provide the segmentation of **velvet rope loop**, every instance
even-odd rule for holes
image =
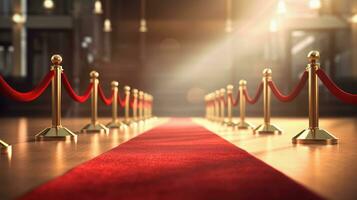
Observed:
[[[299,82],[289,95],[283,95],[272,80],[268,81],[268,84],[276,98],[281,101],[284,102],[289,102],[295,99],[299,94],[305,85],[307,81],[308,76],[308,72],[306,71],[305,70]]]
[[[346,103],[353,104],[357,104],[357,94],[351,94],[342,90],[332,81],[322,69],[318,69],[316,72],[319,78],[331,93],[335,96],[342,101]]]
[[[34,100],[38,98],[45,90],[49,85],[54,76],[54,71],[50,71],[44,78],[35,88],[28,92],[20,92],[14,89],[5,81],[1,75],[0,76],[0,93],[14,100],[21,102],[29,102]]]
[[[232,94],[230,95],[229,96],[232,106],[234,106],[234,107],[238,105],[239,104],[240,92],[238,91],[235,101],[233,98]]]
[[[118,91],[118,102],[121,107],[124,108],[125,106],[126,97],[124,95],[124,98],[122,99]]]
[[[61,76],[63,85],[67,92],[70,97],[74,100],[80,103],[84,103],[89,97],[91,94],[92,89],[93,87],[93,83],[90,83],[85,91],[83,95],[77,95],[76,93],[69,82],[69,81],[65,73],[63,71]]]
[[[108,105],[112,104],[113,100],[114,93],[112,90],[111,95],[109,98],[106,97],[100,84],[98,86],[98,90],[99,96],[104,103],[104,104]]]
[[[250,104],[255,104],[258,100],[262,92],[263,88],[263,83],[261,82],[258,87],[256,94],[254,97],[255,98],[252,98],[250,97],[248,92],[247,89],[244,89],[243,91],[244,97],[245,95],[246,101]]]

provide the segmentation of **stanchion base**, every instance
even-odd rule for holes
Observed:
[[[255,127],[249,123],[244,121],[245,122],[240,122],[237,124],[237,128],[240,129],[252,129]]]
[[[75,140],[77,139],[77,135],[65,127],[59,126],[57,127],[50,127],[45,129],[36,135],[35,136],[35,140],[41,140],[39,141],[48,140]]]
[[[1,140],[0,141],[0,150],[1,154],[6,154],[11,153],[12,148],[11,145],[8,144]]]
[[[118,129],[126,125],[122,123],[123,122],[117,121],[112,122],[114,121],[110,122],[106,125],[107,128],[112,129]]]
[[[132,120],[124,120],[121,122],[127,126],[129,126],[134,122]]]
[[[292,139],[292,143],[295,144],[337,144],[339,139],[330,133],[322,129],[317,128],[315,129],[311,129],[309,128],[304,130],[294,137]]]
[[[232,121],[227,121],[229,120],[225,121],[224,120],[223,125],[230,127],[234,127],[237,126],[237,123],[236,123]]]
[[[104,133],[108,134],[109,132],[109,127],[108,129],[105,125],[98,123],[96,124],[88,124],[83,128],[82,128],[81,132],[84,133]]]
[[[253,130],[254,134],[281,134],[282,132],[283,131],[274,125],[270,124],[263,124],[261,125],[260,125]]]

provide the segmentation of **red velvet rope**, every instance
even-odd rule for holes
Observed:
[[[220,101],[223,101],[225,107],[226,105],[227,107],[228,101],[229,98],[227,97],[226,99],[225,96],[221,96],[220,99]]]
[[[77,95],[76,93],[69,82],[69,81],[65,73],[63,71],[61,78],[62,78],[62,82],[69,96],[74,100],[80,103],[84,103],[88,99],[91,94],[92,89],[93,87],[93,83],[90,83],[85,91],[83,95]]]
[[[14,100],[22,102],[27,102],[32,101],[38,98],[45,90],[49,85],[51,81],[54,76],[54,71],[50,71],[44,78],[35,88],[28,92],[20,92],[14,89],[5,81],[1,75],[0,76],[0,92],[4,94],[6,96]]]
[[[120,106],[124,108],[125,106],[125,98],[126,100],[125,95],[123,100],[118,92],[118,102]]]
[[[263,88],[263,83],[261,82],[258,87],[255,97],[253,98],[250,97],[248,92],[246,88],[245,90],[244,88],[243,93],[246,99],[249,104],[255,104],[258,100],[262,92]]]
[[[114,93],[112,90],[111,95],[109,98],[106,98],[106,97],[100,84],[98,86],[98,90],[99,96],[104,103],[104,104],[108,105],[112,104],[113,100]]]
[[[230,100],[232,104],[233,107],[234,105],[234,107],[238,105],[239,104],[240,92],[238,91],[235,101],[233,98],[232,94],[230,95],[229,96]]]
[[[306,71],[305,70],[299,82],[289,95],[283,95],[272,80],[268,81],[268,84],[271,89],[273,93],[276,97],[277,99],[283,102],[289,102],[295,99],[296,97],[301,91],[305,85],[307,81],[308,77],[308,72]]]
[[[342,90],[332,81],[322,69],[318,69],[316,72],[318,76],[323,83],[332,94],[342,101],[346,103],[355,104],[357,104],[357,94],[351,94]]]

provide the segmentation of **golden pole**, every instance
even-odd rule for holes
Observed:
[[[133,121],[135,122],[139,121],[138,119],[137,112],[138,114],[137,108],[138,110],[138,91],[137,89],[133,89],[133,111],[132,109],[133,115]]]
[[[140,121],[144,121],[143,111],[143,107],[144,93],[143,91],[139,91],[139,119]]]
[[[259,134],[279,134],[282,132],[279,128],[274,125],[270,123],[270,116],[271,118],[270,111],[270,102],[271,96],[269,88],[268,83],[272,78],[272,73],[271,69],[267,68],[263,70],[263,97],[264,103],[263,101],[264,113],[264,123],[260,125],[256,128],[254,129],[254,133]]]
[[[220,121],[219,119],[220,123],[224,124],[225,116],[225,99],[224,101],[225,94],[225,90],[223,87],[222,90],[221,88],[219,92],[220,98]]]
[[[149,109],[149,118],[153,118],[152,112],[153,106],[153,101],[154,99],[152,95],[149,95],[149,102],[150,100]]]
[[[125,86],[124,88],[125,98],[125,106],[124,110],[125,114],[123,123],[129,126],[131,124],[130,115],[130,88],[129,86]]]
[[[219,122],[220,120],[220,94],[219,90],[216,90],[214,94],[215,94],[214,99],[215,97],[215,117],[214,121]]]
[[[233,122],[232,113],[232,108],[233,89],[234,88],[233,85],[227,85],[227,114],[227,120],[225,121],[225,125],[230,126],[234,126],[237,124]]]
[[[95,71],[91,71],[89,75],[90,75],[91,83],[93,83],[93,87],[91,93],[91,122],[88,124],[83,128],[82,128],[81,132],[86,133],[94,133],[98,132],[109,133],[109,129],[104,125],[98,122],[98,110],[97,106],[98,102],[98,87],[99,83],[98,76],[99,78],[99,73]]]
[[[294,144],[337,144],[339,140],[335,136],[328,132],[324,130],[319,128],[319,108],[318,103],[319,99],[318,82],[318,78],[316,72],[320,66],[318,62],[320,55],[318,51],[311,51],[308,55],[309,62],[310,62],[307,66],[306,70],[308,71],[309,103],[309,128],[304,130],[291,139]]]
[[[111,129],[120,128],[122,125],[118,118],[118,100],[117,102],[118,96],[118,89],[119,83],[116,81],[112,81],[111,84],[112,89],[113,93],[112,110],[112,121],[107,124],[106,126]]]
[[[240,120],[238,124],[238,129],[244,129],[253,128],[253,126],[249,123],[245,121],[246,111],[246,99],[245,99],[243,91],[246,89],[247,82],[244,80],[240,80],[239,83],[239,98],[240,116]]]
[[[78,136],[71,131],[61,125],[61,80],[62,72],[63,70],[61,65],[62,61],[62,57],[59,55],[54,55],[51,57],[51,61],[53,65],[51,66],[51,70],[54,71],[54,77],[52,80],[52,87],[51,85],[52,93],[52,126],[43,130],[35,136],[36,141],[37,140],[72,140],[70,139],[76,140]]]
[[[145,104],[144,111],[144,118],[146,121],[149,117],[148,116],[148,102],[147,104],[148,100],[148,94],[146,93],[144,93],[144,100]]]

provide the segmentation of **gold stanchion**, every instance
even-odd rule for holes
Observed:
[[[143,91],[139,91],[139,119],[142,123],[144,121],[144,117],[143,113],[144,115],[143,111],[144,112],[143,108],[144,110],[143,105],[144,97],[144,93]]]
[[[125,124],[128,126],[131,124],[130,115],[130,88],[129,86],[125,86],[124,88],[125,98],[125,106],[124,110],[125,114],[123,122]]]
[[[138,91],[137,89],[133,89],[132,94],[133,92],[133,109],[132,107],[133,120],[134,122],[138,122],[139,121],[138,117],[137,113],[138,115]]]
[[[236,126],[237,124],[233,122],[232,113],[232,107],[233,89],[233,85],[227,85],[227,119],[225,121],[225,125],[228,126]]]
[[[0,150],[1,154],[4,154],[11,153],[12,148],[11,145],[10,145],[6,143],[2,140],[0,140]]]
[[[51,70],[54,71],[54,77],[52,80],[52,87],[51,85],[52,93],[52,126],[43,130],[35,136],[36,141],[37,140],[75,140],[77,139],[77,135],[65,127],[64,128],[61,124],[61,78],[62,72],[63,70],[61,65],[62,61],[62,57],[59,55],[53,55],[51,58],[52,65]]]
[[[148,100],[148,94],[146,93],[144,93],[144,100],[145,104],[144,109],[144,118],[146,121],[149,117],[148,116],[148,102],[147,104]]]
[[[268,83],[272,78],[272,73],[271,69],[267,68],[263,70],[263,88],[264,108],[264,123],[260,125],[254,129],[254,133],[259,134],[280,134],[282,131],[274,125],[270,123],[270,98],[271,96],[269,88]]]
[[[98,110],[97,106],[98,102],[98,86],[99,82],[98,77],[99,77],[99,73],[95,71],[91,71],[93,72],[90,72],[91,81],[93,84],[93,88],[91,92],[91,122],[88,124],[83,128],[82,128],[81,132],[86,133],[94,133],[98,132],[103,133],[109,133],[109,129],[104,125],[98,122]]]
[[[318,59],[319,61],[320,56],[318,51],[312,51],[308,54],[309,62],[310,62],[307,66],[306,70],[308,70],[309,94],[309,127],[298,134],[291,139],[294,144],[337,144],[339,140],[335,136],[328,132],[324,130],[319,128],[319,108],[318,103],[319,99],[318,84],[318,78],[316,72],[319,68]]]
[[[215,112],[214,121],[219,122],[220,120],[220,94],[219,90],[216,90],[214,94],[214,97],[215,101],[214,99],[215,108]]]
[[[223,87],[221,90],[220,88],[219,94],[220,98],[219,96],[220,100],[220,118],[219,122],[223,124],[224,124],[225,118],[225,90]]]
[[[118,128],[119,128],[123,125],[118,118],[118,100],[117,102],[118,96],[118,87],[119,85],[117,81],[112,81],[111,84],[112,89],[113,93],[112,110],[112,121],[107,124],[106,126],[111,129]]]
[[[149,102],[148,107],[148,117],[149,119],[153,118],[152,112],[153,104],[153,96],[149,94],[148,98]]]
[[[238,129],[244,129],[253,128],[253,126],[249,123],[245,121],[246,109],[246,100],[243,92],[246,88],[247,82],[244,80],[240,80],[239,85],[239,97],[240,115],[240,120],[238,124]]]

